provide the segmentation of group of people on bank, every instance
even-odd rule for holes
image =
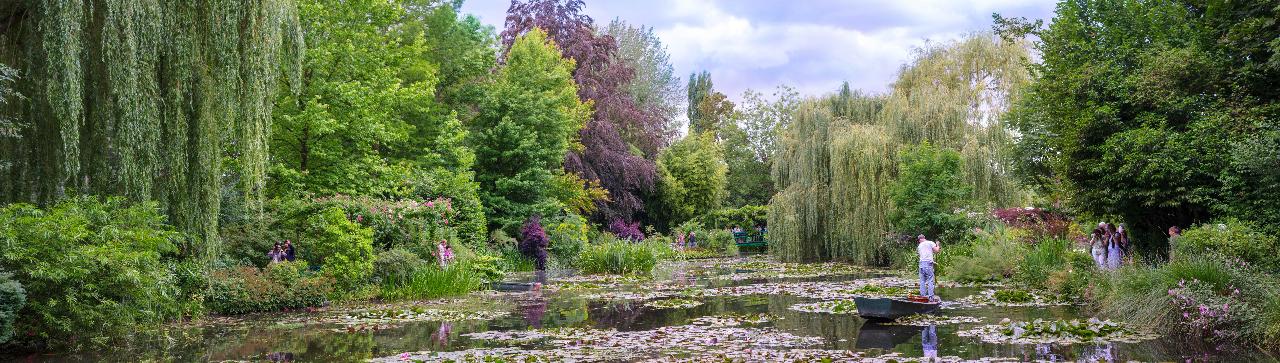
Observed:
[[[1117,225],[1101,221],[1091,233],[1089,239],[1090,253],[1098,269],[1114,270],[1132,259],[1132,244],[1123,224]]]

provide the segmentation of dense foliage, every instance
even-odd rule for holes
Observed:
[[[246,266],[217,270],[209,273],[210,284],[205,300],[206,307],[214,312],[225,314],[238,314],[254,312],[267,312],[320,306],[334,290],[334,279],[326,276],[307,275],[307,263],[303,261],[272,264],[265,268]]]
[[[0,202],[53,203],[69,194],[120,195],[134,202],[155,201],[173,224],[199,241],[184,252],[212,258],[220,254],[216,244],[221,211],[234,210],[253,219],[260,211],[265,185],[274,98],[283,84],[297,86],[304,46],[294,1],[229,2],[215,6],[199,6],[194,2],[66,1],[13,1],[6,13],[19,15],[1,31],[0,63],[22,66],[16,86],[28,100],[2,110],[23,124],[16,137],[0,137],[0,164],[8,165],[0,179]]]
[[[962,207],[969,189],[960,176],[961,161],[960,154],[953,150],[936,147],[927,142],[904,150],[900,154],[899,176],[890,190],[894,208],[889,217],[891,222],[897,230],[908,235],[923,234],[930,238],[958,239],[958,233],[963,233],[966,218],[958,209]]]
[[[619,44],[608,34],[598,34],[591,18],[582,13],[583,0],[516,0],[508,9],[506,28],[501,35],[504,48],[508,54],[519,36],[536,29],[542,29],[562,50],[565,57],[574,60],[573,75],[582,102],[591,102],[595,109],[581,132],[582,148],[573,150],[564,159],[565,170],[578,174],[585,179],[598,181],[610,194],[610,199],[598,201],[597,220],[604,221],[620,218],[630,220],[644,209],[643,196],[651,192],[656,182],[656,169],[652,159],[667,142],[667,113],[654,103],[641,104],[627,91],[635,76],[635,70],[617,58]]]
[[[576,147],[578,134],[590,112],[589,105],[579,101],[572,74],[574,62],[561,57],[555,42],[538,28],[520,36],[512,45],[489,93],[484,99],[480,113],[473,122],[470,142],[476,147],[477,161],[476,171],[487,216],[494,225],[514,228],[528,216],[535,214],[553,215],[563,207],[551,194],[548,186],[558,173],[562,172],[561,161],[572,146]]]
[[[992,34],[974,34],[963,40],[921,48],[912,63],[903,67],[888,96],[868,96],[849,89],[847,85],[834,95],[801,103],[785,132],[777,152],[772,161],[774,186],[779,190],[770,203],[771,250],[786,260],[805,260],[845,258],[868,264],[888,264],[893,246],[885,244],[885,233],[906,232],[886,219],[894,210],[889,191],[899,177],[899,151],[927,141],[937,147],[955,150],[960,156],[960,179],[968,190],[961,205],[1004,206],[1025,200],[1010,173],[1004,151],[1012,139],[1003,125],[1001,114],[1008,104],[1018,99],[1018,92],[1031,77],[1023,65],[1028,53],[1021,42],[1000,39]]]
[[[1257,221],[1273,233],[1280,222],[1280,159],[1274,152],[1280,140],[1280,54],[1280,29],[1274,25],[1280,14],[1280,1],[1225,2],[1128,0],[1124,1],[1061,1],[1053,23],[1038,33],[1042,62],[1032,66],[1038,76],[1014,111],[1013,123],[1022,135],[1018,145],[1021,172],[1044,189],[1059,189],[1077,209],[1101,215],[1118,215],[1131,224],[1140,246],[1162,251],[1159,233],[1172,225],[1187,225],[1217,217],[1233,217]]]
[[[84,343],[103,344],[131,335],[140,328],[158,326],[167,320],[201,312],[195,290],[181,283],[183,270],[191,268],[172,259],[178,252],[174,242],[182,236],[163,223],[164,218],[154,204],[128,205],[122,198],[101,199],[85,197],[69,199],[45,210],[26,204],[13,204],[0,209],[0,270],[10,271],[26,291],[26,306],[19,312],[16,328],[25,339],[35,339],[57,346],[71,346]]]
[[[689,220],[702,214],[719,209],[726,195],[727,181],[727,166],[725,165],[720,144],[715,141],[713,132],[689,135],[665,149],[658,159],[658,166],[660,178],[659,188],[662,199],[654,214],[672,222]]]
[[[18,312],[25,306],[26,300],[26,295],[22,285],[13,279],[11,273],[0,271],[0,344],[8,342],[13,336],[15,332],[14,328]]]

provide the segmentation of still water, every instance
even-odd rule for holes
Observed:
[[[281,313],[232,318],[211,318],[199,324],[173,327],[155,342],[83,353],[16,357],[15,361],[259,361],[338,362],[361,361],[443,360],[461,357],[506,357],[514,361],[622,361],[645,360],[678,361],[723,361],[727,357],[744,360],[820,360],[915,361],[927,355],[948,361],[983,360],[1042,361],[1182,361],[1188,359],[1230,361],[1271,361],[1269,356],[1204,356],[1166,336],[1138,342],[1047,343],[1035,344],[988,343],[979,338],[956,333],[1008,319],[1012,321],[1089,319],[1083,308],[1069,305],[1008,307],[952,303],[937,312],[940,317],[964,317],[965,322],[922,326],[887,325],[869,322],[852,314],[801,312],[791,307],[847,293],[850,287],[868,284],[914,286],[912,280],[840,265],[782,265],[759,257],[675,262],[661,266],[651,279],[575,276],[569,271],[554,271],[549,276],[511,275],[510,282],[546,282],[538,291],[483,292],[456,299],[393,305],[331,308],[316,312]],[[938,290],[945,301],[959,300],[982,291],[985,287],[943,287]],[[658,307],[651,302],[678,298],[693,307]],[[749,323],[715,323],[717,317],[754,320]],[[389,318],[378,314],[405,311],[419,314]]]

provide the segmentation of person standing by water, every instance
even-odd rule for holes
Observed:
[[[920,295],[928,298],[932,301],[936,301],[935,291],[935,254],[940,251],[940,247],[938,243],[933,241],[927,240],[925,235],[922,234],[918,236],[917,251],[919,255]]]
[[[686,241],[689,244],[685,247],[688,248],[695,248],[697,245],[696,239],[694,231],[689,231]]]
[[[1177,248],[1178,239],[1180,238],[1180,228],[1176,226],[1171,226],[1168,230],[1168,239],[1169,249],[1168,251],[1169,261],[1173,261],[1175,257],[1175,252]]]

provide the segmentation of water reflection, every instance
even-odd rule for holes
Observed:
[[[936,325],[930,325],[923,328],[921,333],[922,335],[922,342],[923,356],[927,361],[932,362],[938,358],[938,340],[936,332]]]
[[[1158,361],[1179,360],[1189,349],[1166,341],[1075,346],[987,344],[973,338],[956,336],[956,332],[970,326],[947,325],[922,327],[876,324],[851,315],[804,313],[788,309],[794,304],[814,301],[789,295],[758,295],[699,298],[704,304],[690,309],[656,309],[645,307],[643,302],[590,300],[577,293],[535,289],[522,293],[471,297],[488,308],[510,312],[511,316],[492,321],[416,322],[370,332],[336,331],[332,325],[281,325],[281,315],[263,315],[253,323],[230,326],[205,326],[173,330],[171,338],[159,344],[115,349],[109,352],[56,356],[31,356],[30,361],[189,361],[256,360],[279,362],[308,361],[362,361],[370,358],[392,356],[401,352],[429,350],[440,351],[463,350],[492,344],[463,336],[468,333],[491,330],[549,329],[563,327],[628,330],[646,330],[685,324],[701,316],[769,313],[780,318],[769,323],[773,328],[801,336],[823,337],[825,344],[819,348],[864,351],[870,357],[894,352],[931,361],[940,356],[955,356],[964,359],[991,357],[1054,361]],[[705,268],[680,264],[666,267],[658,282],[690,286],[722,286],[769,282],[816,280],[847,280],[866,276],[848,276],[788,280],[775,278],[743,280],[707,279],[715,274],[734,273],[733,267]],[[980,308],[945,309],[941,314],[978,317],[987,325],[1008,318],[1017,321],[1087,318],[1077,307],[1032,308]],[[972,288],[949,288],[940,291],[945,299],[954,299],[980,291]],[[544,272],[525,276],[526,281],[555,283],[560,271],[548,276]],[[643,291],[646,286],[623,286],[634,291]],[[297,317],[305,314],[291,314],[284,317]],[[1233,357],[1243,361],[1260,360]]]

